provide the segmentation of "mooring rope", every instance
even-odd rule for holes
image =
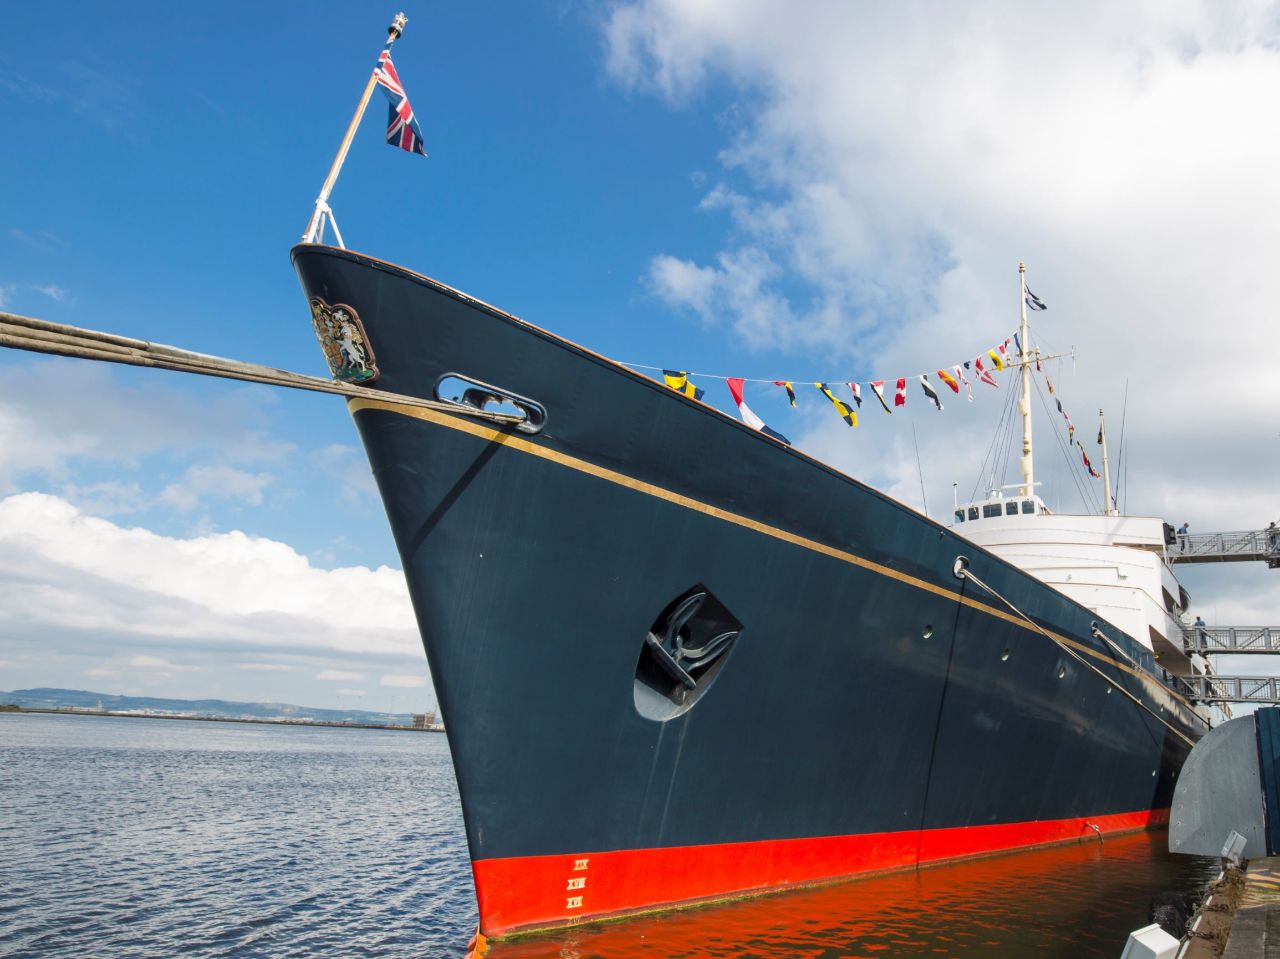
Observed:
[[[185,350],[161,344],[90,330],[0,311],[0,346],[54,355],[155,368],[301,390],[387,401],[482,419],[499,424],[516,425],[524,420],[519,416],[386,391]]]
[[[1095,673],[1112,687],[1118,690],[1136,705],[1145,711],[1190,746],[1194,747],[1195,741],[1173,725],[1164,717],[1153,710],[1127,689],[1085,659],[1069,646],[1047,631],[1019,609],[1010,601],[974,574],[969,568],[968,561],[963,557],[958,557],[955,566],[955,575],[960,578],[967,579],[1000,601],[1035,630],[1046,637],[1076,661]],[[1144,670],[1144,675],[1140,677],[1151,683],[1159,683],[1154,677],[1146,676]],[[1164,686],[1160,684],[1162,691]]]
[[[517,425],[523,421],[522,417],[403,394],[398,394],[186,350],[170,346],[0,311],[0,347],[78,358],[175,371],[329,394],[380,400],[477,418],[500,424]],[[956,559],[955,576],[967,579],[1000,601],[1025,622],[1156,719],[1191,747],[1195,742],[1110,677],[1044,629],[993,588],[972,573],[963,557]],[[1120,655],[1130,658],[1104,635],[1103,639]],[[1153,683],[1158,681],[1142,672],[1140,678]]]

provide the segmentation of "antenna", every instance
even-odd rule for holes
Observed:
[[[925,486],[923,478],[922,466],[920,457],[915,423],[912,421],[913,441],[915,448],[919,478],[921,487],[922,501],[925,516],[928,516],[927,498],[925,492]]]
[[[1126,435],[1125,428],[1127,420],[1127,396],[1130,382],[1126,378],[1122,414],[1120,444],[1120,450],[1117,470],[1118,474],[1116,504],[1118,510],[1123,508],[1118,506],[1123,491],[1127,503],[1127,461],[1125,456],[1126,450]]]

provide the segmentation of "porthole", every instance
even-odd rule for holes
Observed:
[[[1057,678],[1060,680],[1065,678],[1066,674],[1066,669],[1065,665],[1060,665],[1057,674]]]
[[[1005,648],[1002,653],[1000,657],[1001,661],[1004,662],[1009,660],[1011,653],[1010,648]]]
[[[923,629],[922,634],[922,638],[927,640],[931,638],[934,631],[932,625],[926,625]]]

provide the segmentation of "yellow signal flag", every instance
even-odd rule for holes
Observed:
[[[685,371],[673,371],[664,369],[663,374],[666,385],[677,392],[699,401],[704,394],[703,390],[695,386]]]
[[[856,427],[858,423],[857,413],[853,409],[836,397],[829,386],[824,383],[815,383],[814,386],[820,390],[830,401],[840,415],[850,427]]]

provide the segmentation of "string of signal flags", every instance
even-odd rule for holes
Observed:
[[[677,392],[700,401],[706,392],[694,383],[693,376],[724,381],[743,421],[753,428],[789,446],[790,442],[784,435],[768,426],[744,401],[744,386],[747,382],[768,384],[784,389],[791,407],[797,407],[796,381],[719,376],[711,374],[697,374],[637,364],[625,364],[640,369],[661,370],[666,385]],[[1009,364],[1009,348],[1012,343],[1016,355],[1022,353],[1019,335],[1015,333],[986,352],[991,368],[985,366],[982,355],[970,361],[934,370],[940,381],[957,394],[964,388],[968,401],[973,402],[972,384],[966,373],[991,387],[1000,389],[993,373],[1004,370]],[[1068,429],[1068,445],[1078,449],[1088,475],[1096,480],[1101,478],[1088,456],[1085,446],[1076,436],[1076,429],[1037,353],[1034,360],[1034,368],[1041,377]],[[812,382],[813,386],[827,399],[848,426],[856,428],[863,397],[860,383],[850,382],[835,384],[848,387],[853,401],[852,406],[836,396],[832,382]],[[929,401],[941,412],[944,408],[940,396],[929,380],[929,373],[896,377],[893,408],[906,406],[909,381],[917,381]],[[886,396],[887,380],[865,381],[885,413],[893,414]],[[1103,441],[1099,431],[1098,444]]]
[[[974,401],[973,379],[996,389],[1001,388],[993,373],[1005,370],[1012,358],[1023,351],[1019,336],[1016,332],[982,354],[962,363],[939,367],[932,371],[889,379],[849,382],[815,381],[808,385],[820,392],[849,427],[857,427],[864,398],[863,386],[867,387],[886,415],[906,405],[911,384],[918,384],[928,401],[940,412],[945,410],[940,390],[949,389],[958,396],[963,388],[969,402]],[[743,421],[754,429],[788,445],[791,441],[769,426],[744,402],[744,385],[749,382],[767,384],[784,390],[792,408],[797,406],[796,380],[718,376],[628,363],[632,368],[661,371],[666,387],[700,401],[706,392],[694,382],[694,378],[724,381]],[[848,389],[851,401],[847,402],[835,393],[837,389]],[[1040,361],[1037,355],[1035,367],[1040,368]],[[888,395],[892,388],[892,406]],[[936,376],[937,387],[930,376]]]
[[[1057,396],[1051,378],[1037,366],[1037,371],[1041,372],[1049,394],[1054,400],[1057,409],[1066,422],[1068,430],[1068,445],[1077,447],[1081,454],[1083,464],[1090,477],[1096,479],[1101,479],[1101,474],[1096,471],[1087,455],[1087,452],[1082,442],[1075,437],[1076,429],[1062,403],[1061,398]],[[1097,438],[1097,442],[1100,446],[1103,440],[1101,426]]]
[[[744,387],[746,382],[770,384],[784,389],[791,407],[797,407],[796,380],[728,377],[628,363],[633,368],[655,371],[661,370],[666,387],[700,401],[706,392],[694,383],[694,377],[724,381],[743,421],[749,426],[785,444],[791,445],[786,437],[766,424],[744,401]],[[1017,332],[987,351],[985,356],[990,362],[990,369],[984,363],[982,354],[960,364],[940,367],[933,371],[939,382],[958,395],[963,385],[969,403],[973,401],[972,384],[967,374],[993,388],[1000,389],[993,373],[1004,370],[1009,364],[1009,346],[1013,343],[1015,356],[1024,352]],[[811,384],[827,399],[844,422],[851,428],[858,426],[858,410],[862,407],[863,395],[860,382],[837,383],[816,381]],[[1038,349],[1034,355],[1035,371],[1043,376],[1049,394],[1068,427],[1068,445],[1078,448],[1089,476],[1098,480],[1101,476],[1092,465],[1083,443],[1075,437],[1076,429],[1042,364]],[[894,378],[893,408],[904,407],[907,401],[909,381],[916,380],[928,399],[940,413],[944,408],[939,391],[929,379],[929,372]],[[865,381],[886,415],[893,412],[886,398],[888,379]],[[1024,301],[1030,310],[1037,312],[1047,310],[1047,305],[1024,285]],[[853,406],[835,395],[835,386],[845,386],[849,389]],[[1097,443],[1102,444],[1101,428]]]

